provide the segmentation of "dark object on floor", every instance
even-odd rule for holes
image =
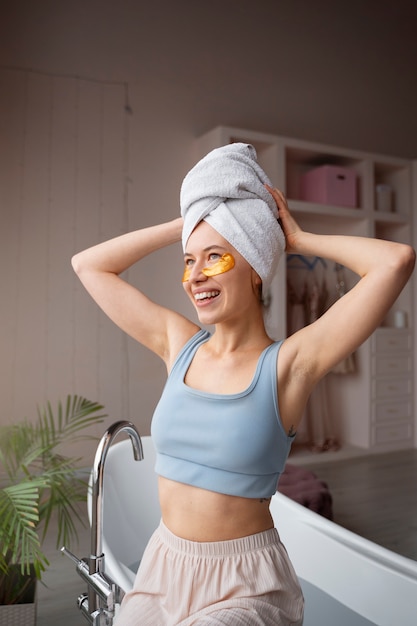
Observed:
[[[284,471],[280,478],[278,487],[278,491],[298,503],[325,517],[330,520],[333,520],[332,496],[326,483],[318,478],[312,471],[287,463]]]

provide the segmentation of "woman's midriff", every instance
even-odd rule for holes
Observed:
[[[260,499],[238,497],[225,495],[176,482],[159,476],[159,493],[162,517],[164,523],[172,533],[187,540],[201,542],[222,541],[239,538],[265,531],[273,527],[273,521],[269,509],[270,499]]]

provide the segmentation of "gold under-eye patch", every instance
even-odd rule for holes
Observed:
[[[234,257],[229,253],[224,253],[221,258],[212,265],[201,270],[204,275],[209,277],[221,274],[226,272],[230,270],[234,267],[235,263]],[[186,282],[189,280],[192,268],[187,266],[186,265],[183,276],[182,282]]]

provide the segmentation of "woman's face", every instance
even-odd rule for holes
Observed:
[[[206,324],[214,324],[231,320],[235,317],[246,314],[251,307],[260,305],[257,295],[257,290],[260,283],[260,278],[244,258],[239,254],[235,248],[207,223],[202,221],[195,228],[188,240],[184,257],[185,261],[185,270],[183,280],[183,286],[197,311],[200,322]]]

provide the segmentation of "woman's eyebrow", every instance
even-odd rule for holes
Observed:
[[[206,252],[215,249],[225,250],[227,249],[223,246],[215,244],[208,246],[202,250]]]
[[[222,250],[227,251],[227,248],[223,246],[215,244],[207,246],[203,250],[203,252],[208,252],[212,250]],[[194,256],[191,252],[187,252],[187,250],[184,254],[184,257],[190,256]]]

